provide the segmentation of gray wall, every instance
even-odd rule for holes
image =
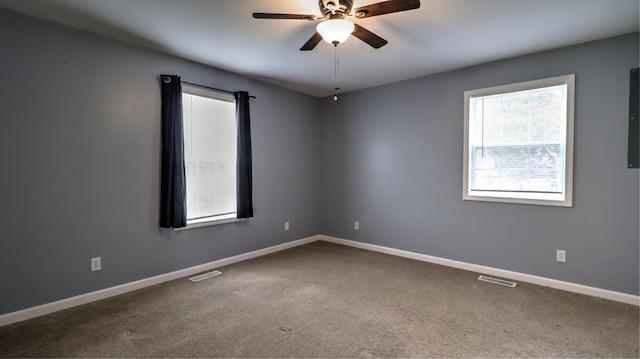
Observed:
[[[0,70],[3,85],[0,94],[1,123],[0,138],[0,161],[2,168],[0,191],[0,314],[196,265],[301,238],[318,234],[319,205],[317,200],[320,120],[320,99],[278,88],[237,75],[130,46],[0,9]],[[160,93],[158,74],[180,74],[182,80],[230,90],[245,90],[258,97],[251,102],[254,167],[254,205],[256,217],[246,222],[177,232],[158,228],[159,194]],[[102,272],[89,272],[90,257],[102,256]],[[291,231],[283,231],[284,220],[291,221]]]
[[[342,95],[338,102],[328,98],[323,102],[323,152],[324,184],[322,233],[348,239],[603,288],[637,295],[639,291],[639,171],[626,168],[629,70],[639,65],[638,33],[629,35],[462,69]],[[574,208],[566,208],[462,201],[463,91],[566,74],[576,73],[575,152]],[[567,263],[555,262],[555,249],[567,250]],[[360,221],[360,231],[353,230],[353,221]]]
[[[497,62],[342,95],[339,101],[317,99],[213,68],[144,50],[0,9],[0,68],[2,73],[0,151],[2,170],[0,213],[0,314],[6,313],[321,233],[360,241],[630,293],[638,295],[638,171],[625,169],[628,69],[638,66],[638,34]],[[566,74],[577,73],[576,110],[575,208],[560,208],[461,201],[463,90]],[[178,74],[186,81],[232,90],[246,90],[258,97],[251,102],[254,161],[254,202],[256,217],[247,222],[175,232],[158,228],[160,112],[158,74]],[[103,271],[90,273],[89,258],[102,256]],[[555,249],[567,249],[568,263],[554,262]],[[361,222],[361,231],[351,229],[355,219]],[[283,221],[291,221],[291,231],[283,231]]]

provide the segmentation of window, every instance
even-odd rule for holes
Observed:
[[[187,224],[192,227],[206,222],[236,219],[236,169],[237,131],[235,115],[235,99],[233,95],[183,84],[182,93],[184,137],[184,152],[186,179]]]
[[[465,92],[465,116],[463,200],[470,200],[572,207],[573,151],[574,75],[562,76]]]

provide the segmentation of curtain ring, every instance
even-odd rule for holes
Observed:
[[[167,76],[164,76],[163,79],[164,83],[169,83],[171,82],[171,78]]]

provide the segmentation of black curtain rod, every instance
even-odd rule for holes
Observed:
[[[182,83],[193,86],[208,89],[213,90],[230,94],[236,94],[236,92],[229,91],[221,89],[215,88],[197,84],[192,83],[184,81],[181,81],[181,84]],[[250,95],[249,97],[254,99],[257,97]]]

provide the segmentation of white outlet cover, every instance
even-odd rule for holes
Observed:
[[[93,257],[95,258],[91,258],[91,271],[97,271],[101,270],[101,257]]]

